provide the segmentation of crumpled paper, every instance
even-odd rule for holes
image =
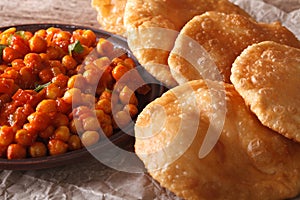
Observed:
[[[70,199],[81,200],[85,199],[114,200],[132,200],[141,199],[150,200],[154,199],[157,200],[180,199],[164,188],[163,188],[146,173],[135,173],[135,174],[114,170],[102,164],[95,159],[91,159],[73,164],[55,168],[39,170],[17,171],[4,170],[0,171],[0,196],[5,199],[44,199],[59,200]],[[230,0],[244,9],[256,19],[261,22],[268,22],[279,21],[296,35],[300,40],[300,0],[295,0]]]

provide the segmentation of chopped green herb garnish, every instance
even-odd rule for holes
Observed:
[[[45,88],[51,84],[51,82],[47,82],[49,83],[46,83],[42,85],[37,85],[35,89],[33,90],[37,92],[38,92]]]
[[[15,34],[20,36],[21,38],[25,39],[25,31],[18,31],[16,32],[15,33]]]
[[[69,45],[68,46],[68,50],[70,55],[72,55],[72,52],[78,53],[82,53],[84,49],[83,47],[77,39],[75,42]]]

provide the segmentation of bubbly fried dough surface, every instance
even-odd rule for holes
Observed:
[[[167,61],[169,53],[173,46],[178,33],[185,24],[196,15],[212,10],[228,13],[237,13],[249,17],[249,15],[242,9],[226,0],[128,0],[126,5],[124,17],[124,24],[127,31],[127,37],[129,46],[139,61],[146,69],[148,71],[160,81],[171,87],[177,85],[170,72]],[[157,28],[154,30],[150,28]]]
[[[95,8],[98,14],[97,19],[97,20],[101,26],[101,28],[109,32],[120,35],[125,36],[126,31],[124,27],[123,21],[124,11],[127,0],[92,0],[91,4],[93,8]]]
[[[135,129],[136,140],[135,151],[144,163],[150,174],[162,185],[184,199],[286,199],[296,196],[300,191],[300,145],[263,126],[253,113],[249,110],[241,96],[237,93],[232,85],[225,83],[226,105],[227,111],[223,128],[217,143],[206,157],[200,159],[198,155],[203,139],[210,127],[214,128],[218,124],[218,120],[208,120],[214,115],[213,108],[219,105],[219,101],[211,104],[212,100],[210,91],[203,80],[195,80],[170,90],[147,106],[138,117]],[[200,112],[200,117],[195,119],[200,123],[195,127],[191,119],[195,118]],[[183,143],[190,139],[190,144],[185,152]],[[208,81],[212,87],[222,83]],[[191,103],[193,94],[198,104]],[[189,134],[196,129],[195,137]],[[179,143],[174,141],[178,135],[182,135],[178,138]]]
[[[273,41],[295,47],[300,48],[300,41],[286,28],[278,22],[270,24],[263,23],[259,23],[251,19],[240,15],[232,14],[227,14],[216,12],[208,12],[204,14],[196,16],[184,26],[176,40],[175,45],[170,54],[168,62],[173,76],[178,83],[181,84],[191,80],[202,79],[212,79],[217,80],[216,75],[220,76],[219,81],[222,80],[230,84],[230,77],[232,64],[238,55],[246,48],[252,44],[264,41]],[[195,47],[189,46],[192,41],[201,47]],[[216,68],[216,70],[211,68]]]
[[[246,103],[263,124],[289,138],[300,142],[300,57],[300,49],[290,47],[273,42],[268,41],[250,46],[237,58],[233,65],[231,79],[236,89],[241,95],[245,99]]]

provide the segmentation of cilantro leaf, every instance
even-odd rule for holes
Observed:
[[[20,36],[21,38],[25,39],[25,31],[17,31],[15,34]]]
[[[38,92],[45,88],[51,84],[51,82],[47,82],[49,83],[46,83],[42,85],[37,85],[35,89],[33,90],[37,92]]]
[[[68,46],[68,50],[70,55],[72,55],[72,52],[78,53],[82,53],[84,49],[83,47],[77,39],[75,42],[69,45]]]

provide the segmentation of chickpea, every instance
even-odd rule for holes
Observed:
[[[101,55],[108,55],[112,54],[112,53],[114,49],[114,48],[113,44],[109,41],[103,38],[100,38],[98,41],[96,48],[98,53]]]
[[[75,87],[79,89],[84,89],[86,86],[86,79],[81,75],[83,74],[76,74],[69,78],[67,85],[68,88],[73,88]]]
[[[9,28],[0,33],[0,43],[6,45],[8,45],[8,38],[16,32],[16,28],[14,27],[10,27],[12,28]]]
[[[26,148],[23,146],[19,144],[10,144],[7,149],[7,157],[9,160],[14,159],[21,159],[26,158]]]
[[[93,116],[93,112],[86,106],[80,106],[78,107],[73,110],[73,114],[74,118],[80,118],[81,120],[87,117],[88,116]]]
[[[16,80],[17,79],[19,74],[16,70],[12,68],[8,68],[5,72],[3,77],[10,79],[10,78]]]
[[[82,35],[85,39],[86,38],[87,43],[83,44],[89,47],[93,46],[93,45],[96,41],[96,36],[94,32],[90,30],[85,30]]]
[[[100,121],[101,125],[106,124],[112,124],[112,119],[110,115],[106,114],[104,114]]]
[[[17,131],[15,135],[15,141],[19,144],[20,144],[24,146],[28,146],[32,144],[33,144],[33,143],[36,139],[37,138],[37,134],[33,133],[30,132],[25,129],[21,129]]]
[[[121,102],[125,105],[127,104],[131,104],[138,105],[138,101],[134,93],[129,87],[125,86],[121,91],[119,95],[119,98]]]
[[[77,40],[83,45],[88,46],[86,47],[90,47],[93,46],[96,41],[96,37],[95,33],[90,30],[85,30],[79,29],[74,31],[73,30],[73,34],[72,37],[71,42],[75,42]]]
[[[98,84],[99,80],[100,77],[96,75],[100,73],[97,73],[97,71],[91,70],[87,70],[83,73],[83,77],[86,79],[87,83],[93,85]]]
[[[131,69],[136,67],[136,65],[133,59],[131,58],[128,58],[124,59],[124,61],[125,65],[129,67]]]
[[[67,144],[64,142],[60,140],[54,139],[50,139],[52,140],[49,140],[47,147],[48,145],[49,154],[52,155],[57,155],[62,154],[67,152],[68,148],[68,144]]]
[[[50,120],[49,116],[45,113],[41,112],[36,112],[32,113],[32,114],[27,117],[29,118],[27,118],[33,129],[37,131],[42,131],[46,129],[49,125],[50,124]]]
[[[81,95],[83,105],[85,105],[89,107],[92,107],[95,103],[96,100],[94,95],[86,94],[82,94],[82,97]]]
[[[66,31],[60,31],[56,33],[53,36],[52,43],[56,44],[58,46],[63,49],[63,50],[67,52],[68,50],[68,46],[70,43],[71,33]]]
[[[0,146],[7,146],[13,142],[15,133],[15,130],[11,127],[5,125],[0,128]]]
[[[53,119],[52,122],[52,124],[56,127],[64,126],[68,126],[69,124],[69,118],[64,114],[60,113],[56,113],[56,114]]]
[[[34,35],[44,38],[48,35],[47,34],[46,30],[42,29],[38,30],[37,30]]]
[[[69,79],[69,77],[63,74],[58,74],[58,75],[52,78],[51,82],[54,84],[55,84],[61,88],[65,88],[67,87],[67,83]]]
[[[53,139],[56,139],[66,142],[68,141],[71,135],[70,136],[70,131],[68,127],[66,126],[59,126],[55,131],[53,137]]]
[[[97,143],[99,141],[100,137],[99,133],[96,131],[87,131],[83,133],[81,138],[82,144],[86,147],[90,146]]]
[[[81,144],[81,140],[79,136],[77,135],[71,135],[68,141],[68,149],[71,150],[76,150],[81,149],[82,145]]]
[[[111,101],[107,99],[100,99],[95,106],[96,109],[99,109],[104,111],[105,113],[110,114],[111,114],[112,110],[111,105]]]
[[[67,54],[59,47],[57,46],[49,46],[46,51],[47,56],[48,54],[49,60],[58,60],[62,59],[63,56]]]
[[[42,157],[47,155],[47,148],[45,144],[41,142],[36,142],[32,144],[29,148],[29,153],[31,157]]]
[[[101,94],[99,98],[101,100],[102,99],[106,99],[111,100],[112,98],[112,91],[107,89],[105,90],[101,93]]]
[[[20,78],[22,81],[22,83],[26,86],[24,87],[29,87],[33,85],[34,85],[34,81],[33,76],[34,78],[33,71],[33,70],[28,67],[22,67],[19,72],[20,76]]]
[[[125,106],[119,103],[115,103],[117,104],[113,104],[112,107],[112,113],[117,113],[119,111],[123,110],[124,107]]]
[[[93,61],[93,63],[98,69],[102,69],[107,66],[110,65],[111,62],[109,58],[105,56],[100,58],[99,58]]]
[[[38,134],[40,138],[44,139],[48,139],[54,135],[55,127],[51,125],[47,127],[44,131],[40,131]]]
[[[27,54],[26,54],[24,58],[24,62],[26,66],[31,68],[35,70],[41,70],[43,67],[42,63],[42,59],[39,54],[35,53],[29,53]]]
[[[120,111],[118,112],[114,115],[114,119],[116,123],[119,126],[117,127],[123,128],[127,126],[131,121],[131,117],[130,117],[129,113],[128,113],[124,111]]]
[[[49,60],[50,60],[48,55],[45,53],[41,53],[39,54],[42,59],[42,61],[45,65],[45,63],[48,64],[49,64]]]
[[[113,133],[113,129],[112,125],[108,124],[104,124],[103,126],[102,124],[102,128],[101,126],[103,133],[104,133],[106,137],[110,137]]]
[[[87,130],[91,131],[94,131],[99,130],[100,126],[99,128],[99,124],[98,121],[96,117],[91,117],[93,116],[85,118],[82,121],[83,126],[84,130],[89,131]]]
[[[57,111],[56,101],[52,99],[47,99],[43,100],[37,105],[36,110],[38,112],[51,113],[56,113]]]
[[[128,112],[132,118],[133,117],[136,116],[138,113],[138,107],[137,109],[136,105],[132,104],[128,104],[126,105],[125,105],[123,110],[126,112]]]
[[[76,134],[78,133],[79,134],[85,131],[84,130],[84,129],[81,121],[75,118],[76,119],[73,119],[70,123],[69,128],[71,132],[71,133]]]
[[[84,67],[84,70],[87,71],[88,70],[97,71],[98,69],[98,67],[92,63],[88,63],[90,64],[86,64]]]
[[[51,77],[54,77],[60,74],[62,74],[62,72],[59,67],[55,66],[56,67],[51,67],[50,69],[53,76]]]
[[[126,66],[124,65],[119,64],[113,69],[112,74],[113,78],[117,81],[121,79],[123,75],[127,73],[130,69]]]
[[[24,129],[33,134],[38,132],[36,131],[38,130],[34,129],[35,128],[31,125],[33,124],[27,123],[23,125],[23,129]]]
[[[13,93],[14,89],[14,80],[10,79],[2,78],[0,76],[0,93],[6,94],[10,94],[11,95]]]
[[[52,72],[50,68],[46,68],[42,70],[41,70],[38,75],[42,82],[42,83],[46,83],[50,81],[52,81],[50,80],[54,77],[53,76]]]
[[[21,54],[23,58],[26,54],[30,52],[30,48],[29,47],[26,43],[24,39],[20,36],[16,34],[15,34],[13,35],[12,36],[10,42],[10,47],[11,47]]]
[[[62,59],[62,65],[68,70],[75,69],[77,66],[77,62],[73,57],[69,55],[65,55]]]
[[[54,100],[61,97],[63,94],[63,90],[60,89],[58,85],[57,87],[57,85],[52,83],[51,85],[50,83],[50,85],[46,87],[46,98]]]
[[[5,47],[2,54],[2,58],[4,62],[9,63],[16,59],[24,57],[21,55],[23,54],[21,54],[17,51],[10,47]]]
[[[58,112],[65,114],[66,114],[70,113],[72,109],[72,105],[70,104],[69,104],[62,99],[61,98],[57,98],[56,101],[56,105]]]
[[[29,47],[31,51],[35,53],[39,53],[46,52],[47,48],[47,42],[44,38],[40,36],[35,34],[29,41]]]
[[[69,104],[72,104],[77,105],[81,103],[82,102],[81,95],[81,91],[77,88],[72,88],[68,90],[67,90],[62,98],[63,100]]]
[[[103,110],[97,110],[96,108],[95,113],[95,114],[99,122],[101,122],[100,119],[104,118],[105,114]]]
[[[21,70],[21,68],[25,67],[25,65],[23,61],[23,59],[16,59],[11,62],[11,67],[15,69],[16,70]]]
[[[116,66],[119,64],[124,64],[124,63],[123,59],[122,59],[118,57],[114,58],[113,57],[111,64],[111,66],[115,67]]]

